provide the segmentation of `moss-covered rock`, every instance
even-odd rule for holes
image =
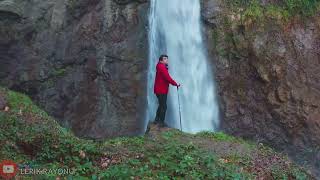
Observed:
[[[320,175],[320,161],[319,110],[320,102],[315,99],[320,99],[319,83],[320,73],[319,64],[320,40],[319,1],[307,0],[273,1],[240,0],[232,1],[211,0],[203,2],[202,11],[204,22],[212,22],[205,25],[207,43],[210,56],[214,62],[219,96],[220,94],[223,117],[222,128],[228,133],[268,144],[279,150],[287,153],[297,162],[304,165],[319,177]]]

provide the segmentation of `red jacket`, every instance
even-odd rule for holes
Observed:
[[[178,86],[178,84],[173,80],[169,74],[167,69],[165,65],[165,64],[159,62],[156,67],[156,74],[154,88],[154,93],[157,94],[168,94],[169,84],[175,85],[173,86]]]

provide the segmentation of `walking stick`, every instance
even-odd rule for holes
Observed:
[[[179,87],[177,86],[178,102],[179,107],[179,111],[180,125],[180,129],[182,132],[182,126],[181,119],[181,115],[180,104],[179,91]]]

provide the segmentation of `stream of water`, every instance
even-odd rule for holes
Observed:
[[[195,133],[201,131],[216,131],[219,125],[219,110],[215,90],[215,84],[213,76],[212,67],[207,58],[206,53],[206,49],[202,37],[201,29],[200,4],[199,0],[151,0],[149,19],[149,63],[148,76],[147,105],[145,127],[149,121],[154,121],[157,108],[157,99],[153,91],[156,66],[158,59],[161,54],[167,54],[169,57],[169,72],[174,80],[182,84],[179,90],[182,120],[182,130],[185,132]],[[171,127],[180,129],[178,100],[176,87],[170,85],[167,104],[166,123]]]

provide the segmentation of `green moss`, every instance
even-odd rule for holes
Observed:
[[[231,136],[222,132],[212,132],[204,131],[196,134],[196,136],[205,137],[213,138],[216,142],[217,141],[231,142],[238,143],[248,145],[250,147],[257,146],[254,143],[237,137]]]
[[[261,4],[261,1],[255,0],[227,0],[225,1],[236,13],[240,12],[243,19],[246,20],[250,19],[251,20],[260,21],[268,17],[280,19],[285,20],[289,20],[287,19],[294,16],[307,17],[314,16],[320,9],[320,0],[287,0],[270,3],[266,5]]]
[[[217,132],[217,133],[206,131],[201,132],[197,133],[197,136],[205,137],[214,138],[215,140],[222,141],[237,141],[237,139],[235,137],[231,136],[228,135],[222,132]]]
[[[67,70],[64,68],[60,68],[58,69],[54,69],[53,74],[55,76],[63,76],[66,72]]]
[[[54,87],[55,81],[51,78],[50,78],[44,82],[44,86],[47,88],[49,88]]]
[[[223,57],[227,57],[228,55],[228,54],[225,47],[223,46],[224,36],[220,30],[216,29],[215,29],[213,31],[213,46],[216,51],[217,55]]]
[[[262,18],[263,16],[263,10],[264,10],[263,8],[257,0],[252,0],[254,1],[251,1],[247,7],[246,7],[242,16],[243,18],[248,19],[258,20]]]
[[[319,6],[320,2],[317,0],[285,0],[284,3],[283,9],[288,11],[290,15],[300,14],[301,15],[306,16],[310,16],[314,15],[318,10],[319,12]]]
[[[19,112],[19,113],[29,112],[36,114],[42,117],[48,118],[49,117],[47,113],[43,111],[33,103],[31,99],[29,97],[22,93],[6,90],[6,98],[8,101],[9,106],[13,112]]]
[[[78,9],[79,3],[81,1],[75,0],[68,0],[67,2],[67,6],[68,12],[72,15],[74,15],[76,11],[77,7]]]
[[[104,143],[104,145],[120,146],[125,145],[123,146],[127,145],[130,145],[141,146],[145,143],[144,138],[143,136],[139,136],[135,137],[120,137],[109,140]]]
[[[272,31],[276,29],[281,31],[288,29],[291,20],[301,20],[301,22],[308,22],[303,19],[315,15],[320,9],[320,0],[292,0],[269,3],[264,5],[258,0],[227,0],[222,2],[224,2],[227,8],[224,11],[224,15],[219,17],[219,26],[213,29],[212,34],[215,52],[220,59],[234,61],[241,59],[247,59],[250,55],[252,43],[259,34],[260,33]]]
[[[271,5],[267,7],[265,11],[265,16],[268,17],[272,18],[273,19],[277,19],[287,21],[289,20],[290,16],[289,12],[285,9],[283,9],[280,7],[275,5]]]

